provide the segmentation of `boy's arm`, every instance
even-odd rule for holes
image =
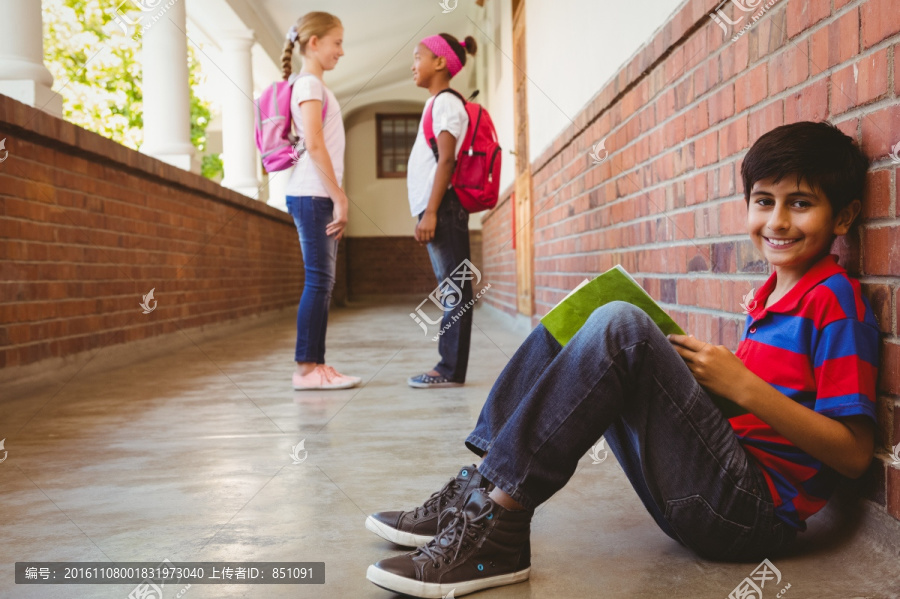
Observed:
[[[419,243],[428,243],[433,239],[437,221],[437,212],[443,197],[450,183],[456,161],[455,152],[457,139],[448,131],[444,130],[437,136],[438,154],[437,168],[429,201],[422,218],[416,227],[415,238]]]
[[[727,348],[702,342],[690,336],[670,335],[669,340],[684,360],[696,379],[703,387],[732,401],[754,414],[799,448],[841,474],[853,478],[861,476],[868,468],[874,454],[874,428],[869,418],[858,416],[835,419],[816,412],[790,399],[752,372]]]

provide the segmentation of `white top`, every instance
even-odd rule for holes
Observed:
[[[322,100],[327,93],[327,111],[323,124],[324,141],[334,169],[337,184],[341,187],[344,168],[345,134],[341,110],[335,95],[315,75],[305,75],[300,78],[299,73],[291,76],[294,81],[291,99],[291,114],[295,133],[306,140],[303,129],[300,103],[309,100]],[[331,197],[321,179],[324,176],[309,156],[308,152],[304,152],[290,174],[285,190],[287,196],[308,196]]]
[[[437,167],[437,160],[425,137],[423,130],[424,115],[429,109],[430,105],[434,102],[433,119],[433,129],[436,139],[445,129],[457,139],[455,156],[460,152],[469,123],[469,117],[461,100],[448,91],[432,97],[427,101],[419,124],[417,136],[409,158],[407,173],[407,179],[409,202],[412,216],[416,216],[425,210],[431,195]]]

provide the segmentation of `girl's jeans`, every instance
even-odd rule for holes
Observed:
[[[338,241],[335,237],[326,235],[325,228],[333,219],[333,203],[330,198],[306,196],[286,196],[287,210],[293,218],[298,231],[303,257],[305,272],[304,286],[297,313],[297,336],[294,361],[324,364],[326,331],[330,301],[335,280]]]
[[[603,435],[642,502],[664,532],[702,556],[715,559],[754,559],[767,557],[792,540],[797,532],[775,516],[773,502],[761,471],[744,449],[730,426],[661,331],[643,311],[625,302],[614,302],[597,309],[565,348],[540,324],[522,344],[495,383],[466,445],[479,456],[488,452],[478,471],[525,507],[533,509],[563,487],[575,471],[578,462]]]
[[[469,214],[462,206],[455,191],[451,187],[444,195],[438,209],[437,222],[434,238],[426,245],[439,287],[445,285],[445,281],[462,265],[464,260],[471,260],[468,222]],[[465,382],[468,362],[474,309],[466,310],[459,316],[460,308],[451,308],[448,304],[449,296],[444,296],[445,309],[443,313],[440,330],[444,331],[438,341],[438,350],[442,360],[434,367],[437,372],[454,382]],[[456,306],[465,306],[473,297],[473,281],[469,280],[460,281],[454,280],[462,294]],[[458,316],[457,320],[453,322],[453,316]],[[424,212],[418,216],[420,221]]]

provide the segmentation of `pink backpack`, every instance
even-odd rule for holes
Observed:
[[[469,117],[469,123],[450,183],[458,195],[461,204],[468,212],[473,213],[494,208],[498,200],[501,165],[501,150],[492,120],[487,111],[481,106],[472,102],[468,102],[455,90],[448,88],[438,93],[435,97],[445,92],[451,92],[462,101]],[[433,102],[423,118],[423,132],[437,159],[439,154],[433,128]]]
[[[291,100],[293,83],[302,76],[313,76],[307,72],[291,79],[275,83],[264,91],[256,102],[255,138],[257,147],[260,152],[265,170],[270,173],[288,169],[296,162],[303,150],[300,138],[292,132]],[[325,122],[327,107],[327,94],[323,96],[322,121]]]

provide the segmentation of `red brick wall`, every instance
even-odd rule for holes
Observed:
[[[501,197],[496,207],[488,214],[483,222],[483,256],[485,276],[491,286],[490,291],[481,300],[512,315],[517,312],[516,286],[516,258],[513,246],[513,213],[510,193],[508,190],[506,195]]]
[[[764,281],[768,270],[745,237],[745,207],[739,175],[742,158],[755,139],[775,126],[801,120],[829,120],[857,141],[873,162],[860,235],[836,245],[845,267],[861,279],[884,332],[879,390],[880,456],[873,465],[871,497],[900,519],[900,467],[891,467],[884,451],[900,442],[900,278],[899,168],[887,156],[900,139],[900,14],[896,0],[780,0],[748,31],[734,42],[708,17],[718,2],[689,0],[591,101],[534,164],[535,311],[541,316],[582,279],[621,263],[694,335],[736,348],[743,321],[738,302],[744,294]],[[510,208],[506,201],[485,220],[485,266],[492,285],[499,290],[501,282],[510,292],[488,294],[484,300],[502,309],[514,310],[514,257],[509,248]],[[605,138],[609,157],[595,166],[589,156],[592,146]]]
[[[182,171],[0,95],[0,139],[6,139],[7,160],[0,164],[0,367],[14,367],[245,316],[296,304],[302,285],[302,260],[294,224],[287,215],[193,174]],[[158,308],[144,315],[138,302],[154,287]]]
[[[436,280],[427,250],[412,237],[396,236],[381,236],[377,237],[352,237],[347,239],[347,278],[348,296],[350,300],[371,296],[397,295],[426,296],[436,288]],[[473,265],[482,270],[482,253],[481,230],[470,230],[470,243]]]

